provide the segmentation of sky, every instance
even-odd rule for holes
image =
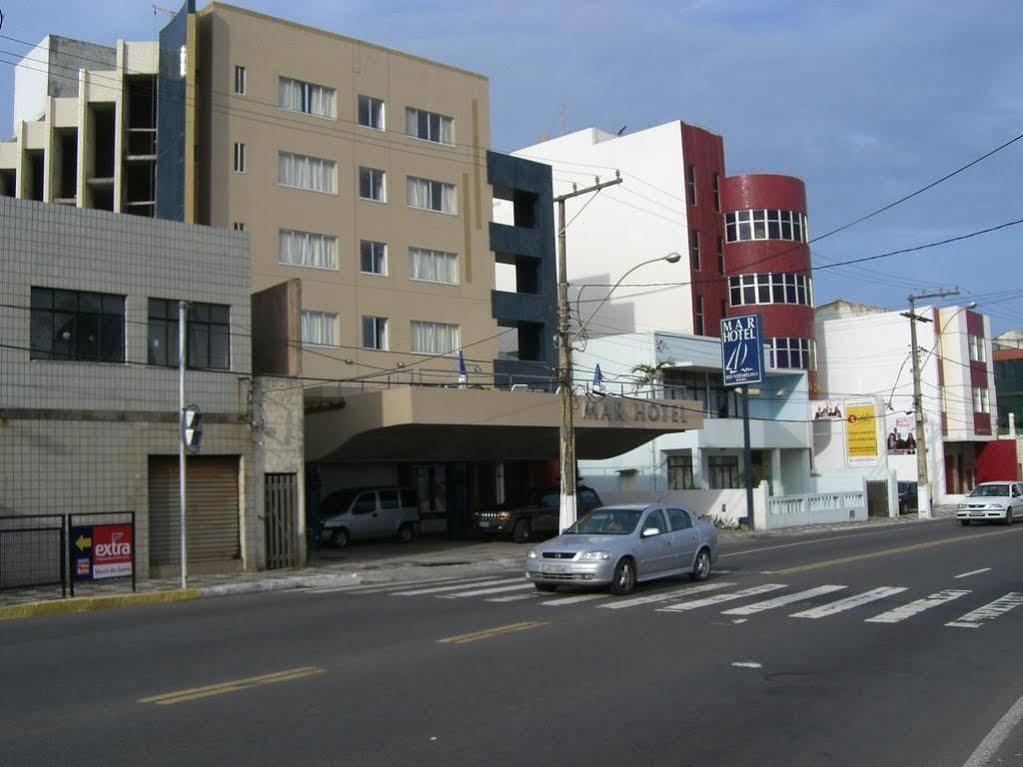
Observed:
[[[1023,133],[1023,43],[1023,4],[1014,0],[805,2],[717,0],[563,0],[391,2],[371,0],[237,0],[236,4],[476,71],[490,77],[493,148],[508,152],[561,132],[562,109],[567,132],[592,127],[633,132],[678,119],[723,135],[727,173],[768,172],[797,176],[806,182],[811,234],[818,237],[924,186]],[[831,267],[836,262],[922,245],[1023,219],[1023,143],[1022,139],[952,179],[865,222],[811,244],[817,305],[841,298],[893,308],[904,306],[909,293],[959,287],[965,297],[944,302],[976,300],[997,333],[1023,324],[1023,224],[959,242],[849,267]],[[110,45],[117,39],[153,39],[169,18],[146,2],[122,0],[0,0],[5,19],[0,36],[0,135],[11,132],[12,64],[48,32]]]

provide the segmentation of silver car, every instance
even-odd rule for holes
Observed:
[[[963,525],[968,525],[973,521],[998,521],[1008,525],[1013,523],[1015,514],[1023,513],[1023,482],[988,482],[977,485],[971,493],[957,506],[956,515]]]
[[[637,583],[663,577],[686,574],[695,580],[706,580],[718,555],[718,539],[715,527],[682,508],[658,505],[624,505],[598,508],[580,519],[563,534],[530,550],[526,563],[526,575],[540,591],[552,591],[562,584],[609,586],[612,593],[619,595],[632,593]]]
[[[339,548],[347,545],[349,541],[375,538],[394,537],[401,542],[411,542],[419,530],[420,519],[414,493],[404,488],[386,487],[382,488],[359,488],[336,491],[325,498],[321,505],[321,540]]]

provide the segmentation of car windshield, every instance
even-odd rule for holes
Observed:
[[[1009,485],[982,485],[978,486],[970,493],[970,497],[1007,497],[1009,494]]]
[[[627,509],[603,508],[590,513],[580,519],[568,529],[567,534],[628,535],[634,531],[642,515],[642,509]]]
[[[354,499],[363,490],[357,489],[348,489],[334,492],[325,497],[321,504],[320,517],[326,517],[340,514],[346,511]]]

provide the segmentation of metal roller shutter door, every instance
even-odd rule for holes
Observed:
[[[188,497],[187,504],[188,562],[197,564],[235,561],[240,558],[239,504],[238,487],[238,457],[189,457],[187,468]],[[180,564],[179,490],[178,457],[152,456],[149,460],[149,538],[151,567],[176,566]]]

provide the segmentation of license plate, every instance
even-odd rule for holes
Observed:
[[[984,512],[974,511],[969,515],[972,517],[982,517],[984,516]]]
[[[478,526],[481,528],[487,528],[492,526],[492,520],[480,519]]]
[[[562,574],[568,571],[565,565],[548,565],[546,564],[541,566],[541,572],[545,573],[556,574]]]

